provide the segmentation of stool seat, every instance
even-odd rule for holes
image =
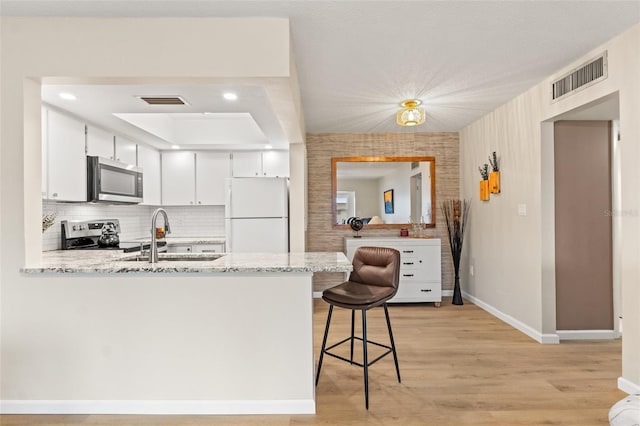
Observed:
[[[360,283],[350,281],[346,281],[338,286],[325,290],[322,297],[325,302],[349,309],[369,309],[373,307],[378,306],[384,303],[395,295],[396,289],[392,287],[383,287],[371,285],[367,285]]]

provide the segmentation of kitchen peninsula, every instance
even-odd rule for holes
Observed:
[[[4,401],[5,412],[44,413],[242,414],[261,413],[315,413],[314,362],[312,326],[312,276],[314,272],[349,272],[352,266],[343,253],[215,254],[186,254],[178,261],[161,259],[155,264],[137,260],[135,254],[110,251],[83,252],[81,259],[75,251],[44,252],[41,265],[21,269],[25,278],[40,276],[33,283],[43,291],[43,299],[31,302],[34,310],[40,303],[53,303],[61,309],[56,317],[24,324],[23,333],[32,332],[44,338],[37,348],[21,348],[19,335],[14,336],[14,357],[22,357],[34,350],[47,351],[47,357],[40,373],[31,376],[31,393],[22,400]],[[55,387],[38,384],[57,383]]]

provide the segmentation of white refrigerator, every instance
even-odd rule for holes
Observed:
[[[227,252],[254,253],[285,253],[289,251],[288,194],[288,178],[259,177],[257,178],[229,178],[225,180],[225,214],[226,248]]]

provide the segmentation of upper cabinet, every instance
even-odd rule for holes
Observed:
[[[262,170],[264,176],[273,177],[289,177],[289,151],[270,150],[262,152]]]
[[[114,160],[114,134],[93,125],[87,125],[86,135],[87,149],[87,155],[92,156],[98,156]]]
[[[224,179],[230,177],[230,161],[228,153],[210,152],[171,151],[162,153],[162,205],[223,205],[225,201],[224,196]]]
[[[161,204],[161,166],[160,153],[159,151],[144,144],[138,144],[138,166],[143,169],[143,195],[144,199],[143,204],[156,206]]]
[[[232,173],[233,177],[289,177],[289,151],[268,150],[263,152],[257,151],[250,151],[234,152],[232,155]]]
[[[229,153],[212,152],[196,152],[196,201],[198,205],[225,205],[224,179],[231,177],[231,165]]]
[[[115,136],[113,133],[92,125],[87,125],[87,155],[92,156],[97,156],[106,158],[128,164],[137,165],[137,144],[129,139],[119,136]]]
[[[187,151],[170,151],[161,153],[162,205],[194,205],[195,201],[195,153]]]
[[[43,159],[43,171],[46,175],[46,181],[45,198],[58,201],[87,201],[86,180],[85,126],[83,122],[46,107],[43,111],[43,151],[46,155]]]
[[[137,151],[138,145],[134,142],[124,137],[119,136],[115,136],[115,160],[127,164],[138,165]]]

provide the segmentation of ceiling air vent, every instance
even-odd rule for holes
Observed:
[[[566,74],[552,84],[552,100],[556,101],[574,92],[578,89],[587,87],[607,77],[607,52],[605,51],[602,55],[584,65],[582,65]]]
[[[187,105],[187,102],[182,99],[181,97],[177,96],[163,96],[159,97],[143,96],[139,96],[137,97],[150,105]]]

